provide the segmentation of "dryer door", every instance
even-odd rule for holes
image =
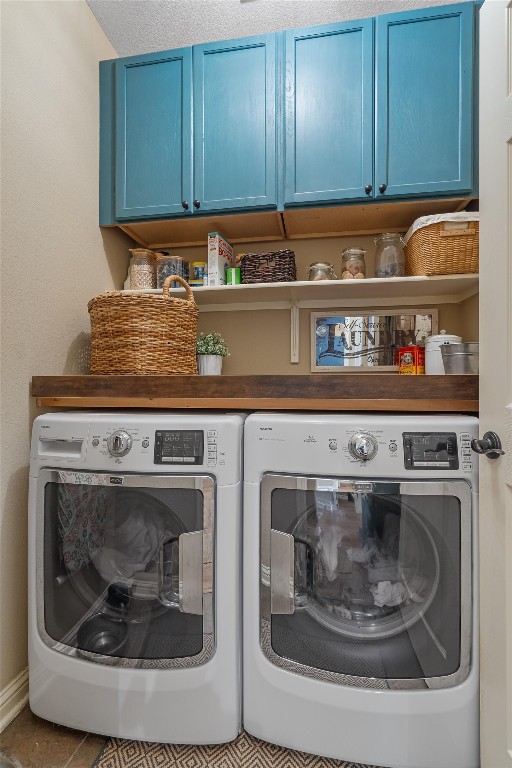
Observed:
[[[214,653],[213,592],[215,505],[215,481],[211,476],[145,475],[118,475],[43,469],[39,476],[37,531],[37,593],[38,627],[41,640],[56,651],[98,663],[134,667],[170,668],[195,666],[206,662]]]
[[[274,664],[304,675],[357,686],[404,688],[447,687],[460,683],[469,673],[471,646],[471,490],[465,481],[382,482],[268,475],[261,482],[261,645],[264,653]]]

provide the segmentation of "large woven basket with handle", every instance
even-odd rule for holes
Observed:
[[[95,297],[88,303],[91,325],[91,374],[132,375],[144,374],[161,375],[197,374],[196,346],[198,310],[191,289],[187,282],[179,276],[170,276],[164,280],[162,294],[136,293],[113,291]],[[170,295],[170,287],[173,282],[178,282],[185,288],[186,298],[178,298]]]

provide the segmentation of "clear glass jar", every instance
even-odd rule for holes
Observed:
[[[343,251],[342,256],[342,263],[341,268],[342,270],[341,279],[363,279],[366,275],[366,269],[365,258],[366,250],[355,248],[350,248]]]
[[[148,288],[156,288],[155,259],[152,251],[145,249],[130,249],[131,257],[129,265],[129,269],[130,289],[134,290]]]
[[[374,241],[377,247],[375,257],[375,276],[379,278],[385,278],[405,275],[405,257],[402,238],[400,234],[396,233],[384,233],[376,237]]]
[[[337,277],[333,270],[333,265],[325,262],[315,262],[310,265],[308,273],[308,280],[312,281],[327,280],[337,279]]]
[[[182,257],[169,254],[169,253],[156,253],[156,274],[157,288],[162,288],[165,279],[172,275],[177,275],[189,282],[189,262]],[[179,287],[176,283],[173,287]]]

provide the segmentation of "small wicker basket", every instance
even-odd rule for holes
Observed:
[[[445,222],[433,223],[416,230],[407,242],[405,248],[405,274],[409,276],[426,275],[424,276],[455,274],[476,273],[479,268],[479,221],[469,221],[465,228],[447,228]]]
[[[290,282],[296,280],[296,272],[295,255],[293,251],[286,249],[280,251],[256,254],[244,254],[240,261],[242,283],[259,283],[282,282]]]
[[[198,310],[191,289],[187,282],[176,274],[165,279],[162,294],[109,292],[93,298],[88,304],[91,324],[91,374],[106,375],[178,375],[197,374],[196,346]],[[171,297],[169,292],[172,282],[178,282],[186,289],[186,299]]]

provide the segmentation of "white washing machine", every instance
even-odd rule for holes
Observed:
[[[29,501],[29,693],[31,710],[38,716],[69,727],[122,738],[175,743],[218,743],[233,740],[241,729],[240,582],[242,442],[244,416],[200,413],[76,413],[51,413],[36,418],[32,432]]]
[[[479,764],[479,700],[477,630],[477,562],[476,558],[477,466],[469,442],[477,436],[477,418],[459,415],[301,414],[259,413],[248,417],[245,428],[243,555],[244,563],[244,728],[256,737],[290,748],[334,758],[395,768],[477,768]]]

